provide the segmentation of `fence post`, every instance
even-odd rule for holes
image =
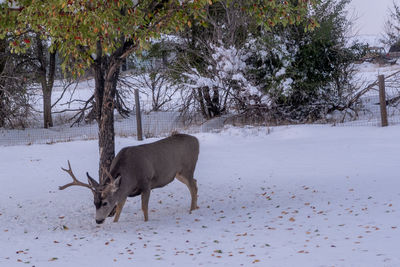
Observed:
[[[380,75],[378,76],[379,86],[379,91],[380,103],[381,121],[381,126],[384,127],[388,126],[388,120],[386,103],[385,84],[385,79],[384,75]]]
[[[143,140],[142,129],[141,115],[140,106],[139,97],[139,93],[138,89],[136,89],[134,90],[135,100],[136,114],[137,132],[137,138],[140,142],[141,141]]]

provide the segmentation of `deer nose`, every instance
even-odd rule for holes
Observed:
[[[104,222],[104,218],[103,220],[96,220],[97,225],[98,224],[102,224]]]

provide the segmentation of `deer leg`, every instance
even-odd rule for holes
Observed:
[[[147,221],[148,221],[148,206],[150,194],[150,190],[145,190],[147,191],[142,191],[141,195],[142,205],[142,209],[144,216],[144,220]]]
[[[192,190],[190,190],[191,195],[192,199],[191,204],[191,209],[190,211],[200,208],[197,205],[197,195],[198,193],[197,180],[193,178],[190,182]]]
[[[196,179],[192,178],[193,179],[188,179],[184,176],[180,174],[177,174],[176,177],[179,181],[185,184],[188,188],[190,192],[191,196],[191,205],[190,212],[198,208],[197,203],[197,194],[198,190],[197,186]]]
[[[113,222],[118,222],[120,215],[122,211],[122,209],[126,201],[126,198],[124,199],[120,202],[118,203],[116,208],[116,212]]]

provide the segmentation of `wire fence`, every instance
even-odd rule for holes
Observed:
[[[0,129],[0,146],[28,145],[35,144],[54,144],[52,143],[80,140],[92,140],[98,138],[98,128],[97,123],[71,127],[67,125],[56,126],[49,129],[37,128],[30,128],[23,130],[10,130]],[[142,122],[143,134],[145,138],[164,136],[168,135],[174,131],[187,132],[206,132],[219,131],[225,126],[228,116],[220,117],[198,124],[186,125],[179,112],[155,112],[142,115]],[[359,112],[358,118],[354,120],[350,116],[347,121],[341,122],[334,122],[334,125],[343,127],[366,126],[381,126],[379,103],[375,102],[380,99],[375,96],[371,96],[362,100],[368,108]],[[115,135],[121,137],[136,136],[137,132],[136,118],[133,113],[131,116],[125,119],[117,119],[114,126],[115,130]],[[400,124],[400,113],[399,108],[388,106],[388,117],[389,125]]]
[[[67,125],[56,126],[48,129],[38,128],[30,128],[22,130],[12,130],[0,129],[0,146],[26,145],[37,144],[52,144],[58,142],[62,142],[78,140],[90,140],[98,138],[98,127],[96,123],[71,127]],[[185,125],[184,121],[179,112],[153,112],[151,113],[142,115],[142,123],[143,135],[147,138],[168,135],[174,131],[203,132],[208,132],[218,130],[224,127],[225,117],[221,117],[199,124]],[[116,120],[114,125],[115,131],[115,135],[121,137],[136,136],[137,132],[137,127],[135,115],[131,114],[128,118]]]
[[[79,140],[89,140],[98,138],[98,127],[97,123],[88,124],[71,127],[66,123],[62,123],[49,129],[38,128],[28,128],[24,130],[14,130],[0,129],[0,146],[24,145],[37,144],[53,144],[51,143]],[[143,134],[145,138],[169,135],[172,131],[189,132],[204,132],[217,131],[223,128],[230,116],[228,115],[212,119],[208,121],[198,120],[194,123],[188,125],[178,111],[171,111],[169,112],[154,112],[148,113],[142,112],[142,124]],[[329,123],[339,126],[347,127],[360,126],[381,126],[381,112],[380,105],[379,90],[374,87],[361,97],[356,111],[346,111],[336,115]],[[389,125],[400,124],[400,91],[397,87],[389,85],[386,89],[386,101],[388,120]],[[126,137],[129,136],[136,136],[137,132],[137,128],[135,114],[132,113],[128,118],[121,118],[117,116],[114,127],[116,136]],[[147,103],[141,103],[142,107]],[[267,127],[269,123],[265,123]]]
[[[98,128],[97,123],[89,124],[71,127],[67,124],[53,127],[48,129],[35,128],[31,128],[23,130],[0,130],[0,145],[52,144],[50,143],[61,142],[76,140],[83,140],[98,139]],[[142,123],[145,136],[157,136],[174,130],[182,127],[182,124],[179,118],[179,113],[173,112],[158,112],[145,115],[143,114]],[[116,119],[114,126],[116,136],[132,136],[136,134],[137,128],[135,116],[130,116],[125,119]]]
[[[381,111],[379,89],[374,87],[362,97],[360,99],[360,103],[357,107],[357,112],[351,111],[344,112],[340,115],[343,117],[337,116],[336,119],[335,125],[340,126],[381,126]],[[392,87],[390,83],[389,86],[385,88],[385,104],[387,112],[387,119],[389,125],[393,125],[400,124],[400,89],[397,87]]]

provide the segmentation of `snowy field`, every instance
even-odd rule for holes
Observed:
[[[95,175],[98,164],[97,141],[79,141],[49,145],[14,146],[0,147],[0,262],[1,266],[213,266],[400,266],[400,187],[399,170],[400,148],[400,125],[385,128],[369,127],[335,127],[314,125],[267,128],[230,128],[220,133],[201,133],[196,135],[200,141],[201,151],[195,175],[198,181],[200,208],[189,215],[190,196],[186,186],[176,180],[166,187],[151,191],[149,221],[144,222],[138,197],[129,199],[117,224],[109,218],[102,226],[95,225],[92,195],[86,188],[71,188],[60,192],[57,186],[70,182],[70,177],[59,169],[70,159],[75,174],[83,180],[86,170]],[[133,138],[120,138],[116,140],[117,150],[127,145],[138,144]]]

